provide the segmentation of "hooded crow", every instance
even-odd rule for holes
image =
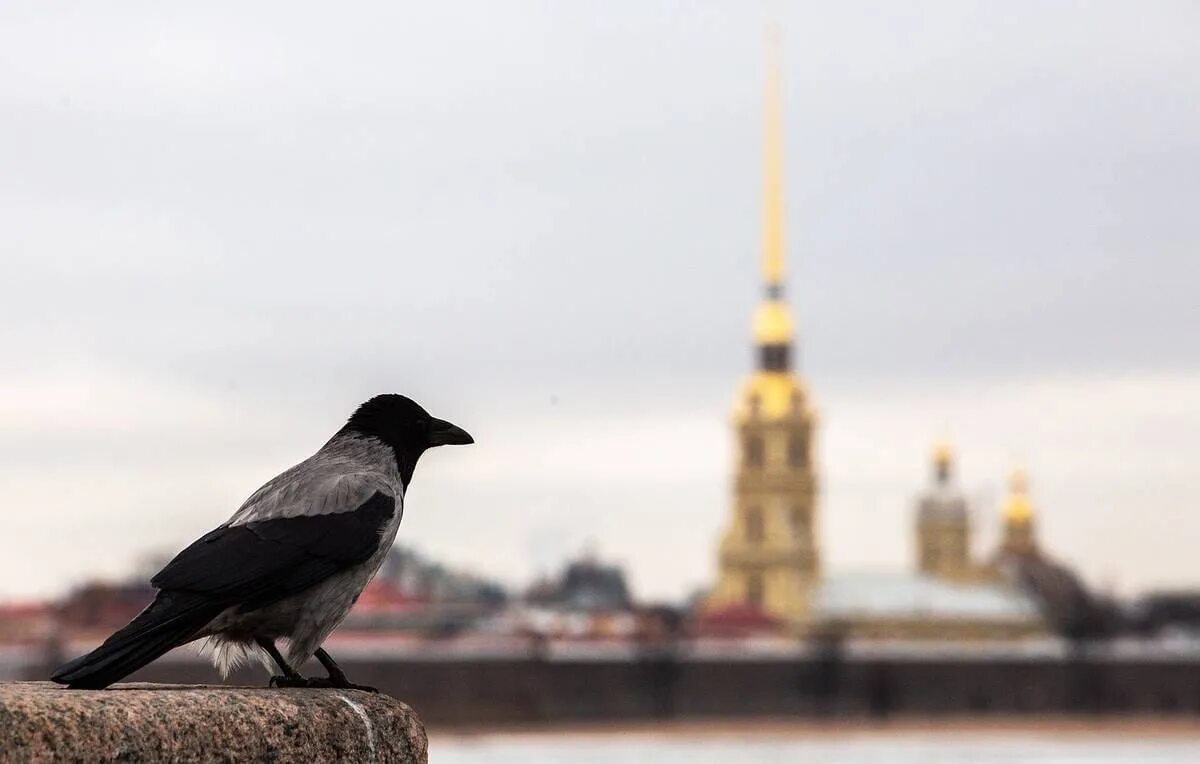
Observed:
[[[373,689],[352,684],[321,645],[347,614],[390,550],[401,520],[404,495],[421,453],[433,446],[474,443],[462,428],[429,415],[421,406],[404,396],[386,393],[367,400],[317,453],[261,486],[227,521],[183,550],[150,581],[158,592],[152,604],[93,651],[62,666],[50,678],[71,688],[104,689],[177,646],[208,637],[215,663],[223,674],[251,654],[277,666],[282,674],[272,677],[271,686]],[[314,655],[328,672],[328,677],[306,679],[296,671]],[[286,660],[275,645],[278,639],[288,640]]]

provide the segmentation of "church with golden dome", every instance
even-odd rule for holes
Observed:
[[[713,608],[742,603],[790,622],[801,623],[808,619],[813,591],[820,577],[820,556],[816,537],[817,479],[812,457],[815,418],[804,383],[793,368],[794,323],[784,298],[784,269],[785,259],[782,151],[782,104],[778,66],[772,66],[768,85],[765,148],[763,268],[765,291],[753,323],[758,367],[744,385],[733,416],[738,446],[732,521],[720,544],[719,578],[708,602]]]
[[[765,291],[753,321],[755,367],[738,395],[733,416],[735,451],[731,512],[719,542],[716,581],[702,604],[707,618],[726,612],[758,611],[796,636],[832,632],[852,638],[895,640],[1012,640],[1047,634],[1047,622],[1036,600],[1017,585],[1019,566],[1041,555],[1035,531],[1034,511],[1024,473],[1014,473],[1002,511],[1001,543],[992,554],[980,554],[975,546],[971,507],[957,483],[955,455],[949,443],[934,448],[929,485],[917,497],[913,514],[915,567],[911,572],[827,574],[823,571],[819,531],[820,507],[819,475],[815,457],[817,418],[810,389],[795,367],[796,327],[785,298],[785,236],[783,192],[783,104],[778,56],[772,51],[766,98],[762,266]]]

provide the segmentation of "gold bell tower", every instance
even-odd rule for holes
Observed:
[[[954,453],[949,443],[941,443],[935,449],[933,459],[933,483],[918,500],[916,517],[917,567],[919,573],[952,581],[966,581],[975,574],[970,557],[970,522],[966,500],[954,484]]]
[[[821,572],[816,533],[816,504],[817,482],[812,458],[814,417],[803,381],[792,371],[794,330],[791,315],[784,300],[784,243],[782,102],[777,47],[771,45],[766,98],[763,237],[764,299],[754,318],[757,369],[744,386],[733,411],[737,448],[732,520],[720,544],[718,581],[707,604],[711,610],[741,603],[758,609],[802,629],[808,618],[811,594]]]
[[[1028,478],[1023,470],[1018,469],[1013,472],[1010,478],[1010,492],[1003,509],[1004,530],[1001,545],[1001,554],[1016,557],[1038,556],[1038,548],[1035,530],[1035,509],[1029,495]]]

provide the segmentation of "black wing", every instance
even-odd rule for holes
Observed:
[[[200,594],[239,608],[243,612],[261,608],[316,585],[330,576],[366,561],[378,550],[381,535],[396,511],[395,498],[377,491],[354,511],[262,520],[218,528],[202,537],[177,555],[150,583],[159,589]]]

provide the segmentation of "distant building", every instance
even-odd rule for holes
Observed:
[[[778,64],[771,62],[766,104],[763,264],[766,293],[753,322],[758,367],[744,386],[735,405],[736,460],[731,517],[719,543],[717,581],[699,606],[693,628],[709,634],[787,631],[794,635],[830,634],[873,639],[1015,639],[1047,633],[1054,625],[1053,613],[1071,599],[1077,579],[1040,553],[1031,503],[1023,476],[1013,482],[1013,490],[1004,509],[1004,537],[1000,548],[985,564],[973,555],[969,504],[955,481],[953,452],[948,445],[939,446],[934,455],[932,484],[918,497],[915,521],[916,569],[914,573],[857,573],[833,576],[823,575],[817,534],[819,481],[813,458],[816,418],[805,382],[794,370],[795,329],[783,293],[785,254],[783,201],[782,114]]]
[[[843,574],[827,582],[819,593],[816,614],[818,625],[829,627],[846,637],[875,640],[939,640],[962,641],[1019,639],[1048,633],[1035,603],[1014,588],[988,583],[954,583],[928,576],[891,572]]]
[[[763,255],[765,294],[754,321],[758,368],[745,385],[735,407],[734,420],[737,437],[737,460],[732,517],[720,544],[717,582],[704,608],[715,612],[736,604],[764,611],[773,620],[799,625],[809,621],[813,591],[820,579],[820,556],[816,538],[817,480],[812,459],[815,417],[804,383],[793,370],[794,325],[783,295],[785,248],[784,234],[782,138],[783,134],[779,66],[772,61],[766,106],[765,197]]]
[[[886,640],[936,640],[964,641],[1021,639],[1050,633],[1045,609],[1037,596],[1020,584],[1016,567],[1008,575],[999,563],[980,564],[972,553],[972,532],[968,502],[955,483],[953,450],[943,443],[934,451],[932,483],[917,499],[915,517],[916,569],[911,575],[898,572],[860,572],[845,574],[826,580],[818,591],[813,618],[817,629],[859,639]],[[1032,508],[1023,494],[1006,502],[1004,513],[1006,526],[1019,518],[1025,530],[1006,530],[1006,540],[1010,534],[1027,540],[1019,548],[1025,550],[1037,548],[1031,542]],[[993,560],[1008,559],[1006,551],[993,556]],[[1013,509],[1024,500],[1024,509]]]
[[[777,635],[786,634],[788,624],[772,616],[761,609],[748,604],[732,603],[721,607],[711,608],[701,613],[692,626],[690,636],[701,638],[747,638],[765,635]]]
[[[1125,620],[1131,630],[1144,636],[1160,636],[1166,634],[1183,634],[1194,638],[1200,635],[1200,591],[1156,591],[1148,593],[1137,600],[1129,609],[1125,616]]]
[[[50,604],[42,602],[0,604],[0,645],[40,643],[54,635],[56,623],[56,612]]]
[[[1002,509],[1002,538],[985,571],[992,579],[1015,587],[1035,603],[1047,628],[1057,634],[1072,640],[1088,640],[1113,636],[1127,626],[1115,603],[1090,591],[1075,572],[1046,552],[1037,536],[1036,510],[1030,496],[1028,480],[1024,472],[1017,469],[1010,478],[1010,490]]]
[[[627,611],[634,608],[623,570],[617,566],[604,564],[591,555],[587,555],[580,559],[569,562],[558,580],[543,580],[536,583],[526,592],[525,601],[533,605],[568,611],[592,613],[603,611]]]
[[[918,499],[916,528],[918,573],[947,581],[965,581],[974,578],[970,544],[971,533],[969,513],[966,500],[954,481],[953,452],[948,444],[941,444],[936,449],[933,462],[933,485]]]
[[[396,544],[390,551],[378,574],[368,585],[347,617],[343,627],[344,631],[406,632],[436,636],[456,634],[475,626],[480,620],[491,615],[507,601],[507,595],[499,584],[466,572],[454,570],[429,560],[411,549]]]
[[[1002,565],[1041,556],[1036,536],[1036,527],[1034,507],[1029,495],[1028,480],[1023,470],[1015,470],[1010,479],[1010,492],[1003,510],[1003,537],[993,564]]]
[[[154,599],[155,589],[144,579],[130,579],[115,583],[91,581],[73,590],[57,607],[57,621],[69,632],[111,632],[125,625]]]
[[[629,642],[669,638],[677,627],[678,617],[672,609],[659,607],[639,608],[634,603],[623,571],[619,566],[603,563],[590,553],[567,563],[557,576],[539,578],[524,593],[518,602],[513,602],[485,626],[492,633],[516,635],[533,639],[541,645],[549,641],[580,641]]]
[[[401,545],[395,545],[389,552],[376,579],[397,595],[411,600],[434,604],[445,603],[466,603],[484,605],[500,605],[507,599],[504,588],[495,582],[467,572],[454,570],[428,559],[417,552]]]

